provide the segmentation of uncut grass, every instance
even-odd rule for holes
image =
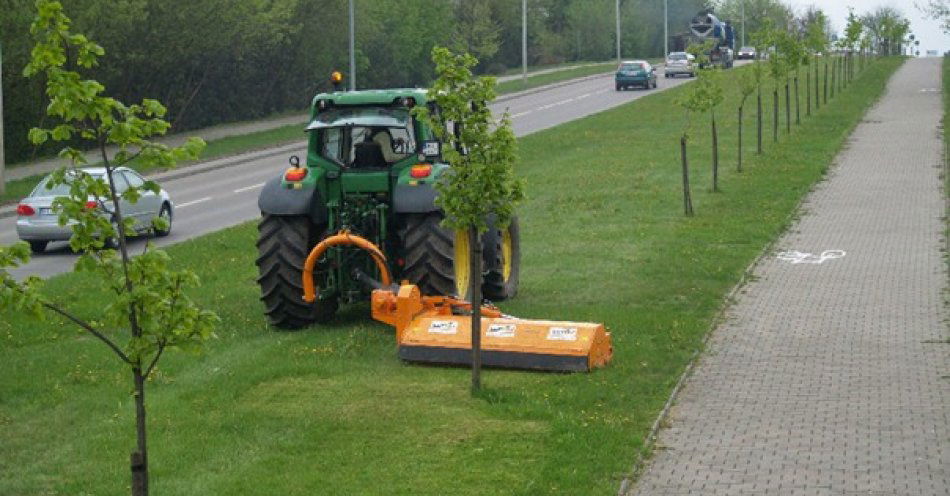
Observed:
[[[775,146],[766,140],[766,156],[753,161],[754,139],[748,139],[746,173],[734,173],[735,90],[729,89],[721,114],[722,193],[710,193],[708,127],[696,128],[691,146],[696,217],[682,216],[677,140],[683,123],[681,112],[669,112],[683,88],[651,95],[621,107],[520,139],[519,173],[528,179],[529,200],[521,209],[523,250],[522,291],[502,309],[520,316],[603,321],[612,329],[616,354],[610,366],[590,374],[554,374],[491,370],[484,372],[485,394],[471,398],[468,369],[406,365],[397,360],[392,329],[369,320],[367,305],[348,307],[330,327],[293,333],[274,332],[265,325],[255,283],[255,227],[249,223],[169,248],[176,262],[200,271],[204,286],[193,295],[224,318],[217,335],[202,355],[168,354],[148,390],[153,490],[162,494],[606,494],[615,492],[675,381],[716,316],[724,297],[758,253],[788,225],[799,201],[825,170],[899,61],[883,60],[861,75],[849,89]],[[101,345],[56,320],[41,325],[15,315],[3,315],[0,328],[0,494],[127,494],[128,454],[134,445],[128,375]],[[92,318],[102,297],[96,283],[83,275],[71,274],[49,280],[46,292]],[[745,134],[754,137],[754,120],[748,120]]]

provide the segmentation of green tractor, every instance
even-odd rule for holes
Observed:
[[[367,252],[333,245],[317,263],[313,273],[319,296],[314,304],[303,301],[302,272],[307,255],[322,239],[340,232],[350,232],[371,241],[383,252],[390,270],[397,281],[407,280],[417,285],[423,294],[453,296],[468,300],[470,283],[469,242],[465,231],[452,231],[442,226],[443,213],[435,203],[437,192],[434,185],[451,169],[442,158],[441,144],[429,128],[410,114],[415,105],[428,105],[433,112],[438,110],[422,88],[323,93],[312,100],[306,164],[302,167],[298,157],[291,157],[289,169],[263,186],[258,202],[262,215],[259,225],[258,251],[259,283],[270,324],[281,328],[295,329],[330,320],[341,304],[369,300],[372,284],[367,284],[378,269]],[[490,229],[482,237],[483,258],[482,291],[486,299],[497,301],[513,297],[518,289],[520,259],[518,222],[515,218],[506,229],[495,228],[489,218]]]

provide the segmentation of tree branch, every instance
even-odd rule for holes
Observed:
[[[62,309],[48,302],[41,302],[42,306],[66,318],[94,336],[111,348],[116,355],[127,364],[131,365],[132,361],[128,357],[117,345],[90,325],[77,317]]]
[[[147,367],[143,375],[143,379],[148,379],[153,369],[156,365],[160,358],[164,350],[167,345],[167,341],[163,339],[159,343],[158,350],[152,360]]]

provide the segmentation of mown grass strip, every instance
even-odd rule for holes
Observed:
[[[731,85],[720,113],[723,193],[710,192],[708,128],[696,127],[690,147],[696,216],[688,219],[681,214],[678,147],[684,117],[673,102],[687,87],[647,96],[630,104],[520,139],[520,173],[528,179],[529,199],[521,210],[524,255],[521,293],[502,309],[524,317],[605,321],[613,332],[616,355],[611,366],[590,374],[551,374],[490,370],[484,376],[486,392],[479,398],[469,397],[467,369],[405,365],[396,358],[392,329],[372,322],[366,304],[346,308],[332,326],[293,333],[274,332],[265,325],[255,283],[255,227],[247,224],[177,245],[168,250],[177,262],[200,271],[204,285],[194,296],[223,317],[219,336],[200,357],[170,353],[148,391],[153,489],[160,494],[613,494],[628,469],[659,409],[723,303],[723,298],[762,249],[788,226],[799,202],[825,171],[866,109],[877,99],[900,60],[885,58],[860,75],[852,86],[774,146],[766,139],[766,155],[754,158],[754,140],[747,139],[745,173],[734,173],[737,89]],[[16,315],[4,315],[0,324],[0,494],[118,494],[126,490],[128,453],[133,445],[128,376],[102,346],[61,322],[36,323]],[[81,273],[50,279],[46,292],[86,316],[94,316],[103,299],[99,284]],[[744,136],[754,136],[754,119],[748,119]]]

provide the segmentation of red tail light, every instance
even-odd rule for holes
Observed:
[[[306,176],[308,171],[306,168],[297,168],[295,167],[287,169],[284,177],[286,181],[294,182],[303,180]]]
[[[36,212],[31,206],[23,204],[18,204],[16,211],[17,215],[22,216],[33,216]]]
[[[85,203],[85,207],[90,210],[95,209],[99,206],[98,202],[90,200]]]
[[[431,174],[432,166],[428,164],[421,164],[413,166],[410,170],[410,176],[413,178],[426,178]]]

